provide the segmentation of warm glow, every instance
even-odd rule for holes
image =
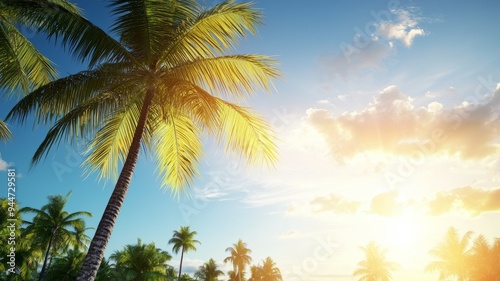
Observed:
[[[388,219],[386,227],[386,240],[385,242],[390,251],[399,252],[403,253],[410,251],[419,247],[418,243],[421,232],[421,224],[420,226],[418,215],[415,210],[406,210],[405,212],[395,217]]]

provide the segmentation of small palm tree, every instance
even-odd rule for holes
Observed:
[[[85,257],[84,253],[77,250],[69,250],[64,256],[54,258],[52,263],[50,267],[47,271],[45,278],[47,280],[72,281],[76,279],[77,275]]]
[[[252,251],[248,248],[246,243],[244,243],[240,238],[237,243],[233,244],[233,247],[228,247],[225,251],[230,253],[230,256],[226,257],[224,260],[225,263],[232,262],[233,266],[233,270],[237,277],[237,281],[244,281],[244,273],[245,267],[251,263],[251,259],[250,255]]]
[[[141,147],[156,156],[162,186],[170,188],[177,194],[190,184],[198,174],[197,166],[203,153],[202,138],[205,134],[212,137],[228,151],[247,159],[250,164],[273,166],[277,158],[277,148],[272,130],[260,116],[240,104],[259,90],[270,91],[273,79],[279,75],[274,60],[262,55],[228,55],[241,38],[254,33],[263,15],[248,2],[224,1],[208,9],[193,0],[119,0],[109,4],[115,19],[111,36],[83,18],[65,14],[67,23],[51,26],[51,32],[69,31],[61,39],[78,58],[90,62],[89,70],[62,78],[40,87],[21,100],[9,113],[6,120],[16,119],[22,123],[33,113],[35,123],[51,123],[52,127],[32,159],[33,164],[38,163],[54,144],[66,139],[75,142],[80,139],[89,140],[86,162],[89,172],[98,171],[103,178],[116,177],[117,181],[91,243],[78,280],[83,281],[92,280],[95,276],[128,190]]]
[[[262,266],[260,267],[261,269],[260,276],[262,281],[280,281],[282,280],[282,276],[280,271],[275,262],[269,257],[267,257],[263,262]]]
[[[83,211],[68,213],[64,209],[71,192],[64,197],[62,195],[52,196],[48,196],[48,203],[40,209],[25,207],[20,210],[20,213],[31,213],[36,214],[32,222],[27,221],[23,221],[27,226],[25,230],[28,236],[32,238],[34,245],[43,249],[44,254],[44,258],[39,280],[43,280],[48,263],[49,256],[52,256],[60,250],[65,251],[71,246],[80,244],[77,239],[76,232],[70,230],[80,229],[85,226],[82,217],[91,217],[91,213]]]
[[[431,271],[437,271],[440,273],[439,280],[445,280],[448,278],[455,278],[459,281],[466,281],[469,274],[469,264],[471,256],[471,252],[469,248],[471,237],[473,233],[470,231],[464,234],[462,238],[460,238],[458,232],[454,227],[450,227],[444,240],[428,253],[438,259],[427,264],[426,270]]]
[[[224,275],[223,271],[219,269],[215,261],[216,260],[210,259],[209,261],[204,263],[203,265],[199,267],[198,271],[194,275],[197,280],[204,281],[218,281],[220,276]]]
[[[353,274],[353,276],[360,276],[359,281],[388,281],[392,279],[392,272],[398,268],[398,264],[393,262],[387,261],[385,254],[386,254],[386,250],[379,247],[376,243],[372,241],[366,246],[361,248],[365,255],[365,259],[359,262],[356,269]]]
[[[181,250],[181,256],[179,269],[178,276],[178,280],[181,280],[182,265],[184,253],[192,250],[196,251],[195,243],[201,244],[199,241],[194,239],[194,236],[198,233],[195,231],[190,231],[189,226],[181,227],[179,231],[174,231],[173,237],[169,240],[168,244],[173,244],[173,252],[177,254]]]
[[[172,258],[169,253],[156,247],[154,243],[147,244],[143,244],[139,238],[137,244],[133,245],[125,245],[123,250],[115,251],[110,257],[111,260],[115,261],[116,269],[121,273],[125,280],[142,281],[155,281],[164,280],[167,268],[166,262]]]

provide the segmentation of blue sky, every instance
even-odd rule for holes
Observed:
[[[287,280],[356,280],[350,275],[363,256],[358,247],[373,240],[388,250],[388,257],[402,265],[394,280],[436,280],[438,275],[424,272],[425,264],[433,259],[426,253],[441,240],[449,226],[455,226],[462,233],[472,230],[489,238],[500,237],[500,228],[495,223],[500,219],[499,104],[500,61],[498,31],[500,20],[497,15],[500,4],[496,1],[313,1],[257,0],[254,5],[262,10],[266,18],[256,37],[245,39],[238,48],[238,53],[260,53],[273,56],[279,61],[283,76],[275,82],[276,92],[272,95],[261,94],[249,101],[274,127],[280,139],[280,159],[275,171],[250,169],[235,159],[221,157],[224,153],[207,141],[206,156],[199,167],[202,175],[190,189],[191,197],[173,198],[169,191],[161,190],[150,155],[141,155],[133,181],[107,250],[107,255],[140,237],[144,243],[154,241],[159,248],[172,251],[167,243],[173,231],[187,224],[199,233],[197,237],[202,243],[197,251],[186,255],[186,264],[189,271],[212,257],[222,264],[225,249],[242,238],[252,250],[255,264],[270,255],[277,263]],[[9,124],[15,139],[0,145],[0,170],[14,166],[19,176],[17,199],[21,206],[41,207],[49,194],[72,193],[67,206],[70,211],[86,210],[95,214],[87,225],[95,228],[113,187],[113,182],[99,182],[95,175],[83,176],[81,147],[62,144],[42,162],[30,170],[29,161],[48,129],[28,123],[24,126]],[[62,77],[84,68],[60,49],[25,30],[45,54],[56,63]],[[105,29],[112,23],[104,1],[76,1],[89,19]],[[5,116],[16,100],[2,100],[0,107],[1,117]],[[217,2],[205,0],[207,6]],[[173,266],[179,258],[174,256]]]

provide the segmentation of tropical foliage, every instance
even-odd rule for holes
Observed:
[[[364,253],[365,259],[359,262],[356,269],[353,273],[354,276],[359,277],[358,281],[387,281],[392,280],[392,272],[396,270],[399,267],[396,263],[388,261],[386,257],[386,250],[381,248],[375,242],[370,241],[367,246],[361,247],[361,249]]]
[[[218,267],[215,260],[211,259],[209,261],[200,266],[198,270],[194,275],[194,277],[201,281],[220,281],[219,277],[224,275],[224,273],[222,270],[218,269]]]
[[[262,265],[258,265],[254,266],[251,267],[251,277],[248,281],[279,281],[283,280],[280,269],[276,266],[276,264],[272,259],[271,257],[267,257],[266,259],[262,261]]]
[[[198,233],[195,231],[190,231],[189,226],[182,226],[179,231],[174,231],[173,237],[169,240],[168,244],[173,244],[173,249],[172,247],[173,252],[177,254],[181,250],[181,255],[178,275],[178,280],[181,280],[182,265],[184,253],[190,251],[196,251],[196,247],[195,244],[200,244],[199,240],[194,239],[194,236]]]
[[[156,156],[158,171],[163,186],[171,188],[176,195],[198,175],[197,166],[203,151],[201,139],[203,135],[212,136],[229,151],[246,158],[249,163],[273,165],[277,157],[277,150],[271,129],[260,116],[238,104],[261,89],[270,90],[272,79],[279,75],[272,59],[259,55],[226,55],[227,51],[233,49],[242,37],[255,33],[256,25],[261,24],[262,14],[249,3],[226,1],[207,9],[194,1],[116,0],[108,3],[115,21],[110,31],[116,36],[109,35],[76,15],[69,16],[67,27],[53,27],[66,30],[67,35],[62,37],[63,44],[68,46],[76,56],[91,63],[89,70],[62,78],[39,87],[24,98],[13,109],[6,118],[23,122],[32,112],[36,123],[53,124],[46,137],[33,157],[33,165],[41,160],[53,145],[64,139],[72,141],[89,140],[86,162],[89,172],[99,171],[101,177],[119,176],[116,185],[89,248],[79,279],[85,280],[94,278],[104,253],[131,179],[141,146]],[[122,163],[122,170],[118,176],[118,170]]]

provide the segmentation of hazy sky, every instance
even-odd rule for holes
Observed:
[[[499,1],[400,1],[258,0],[254,3],[265,15],[264,26],[260,27],[258,36],[244,40],[236,52],[266,54],[277,58],[283,77],[275,82],[276,90],[273,95],[261,94],[249,101],[274,127],[280,139],[280,160],[275,171],[249,169],[234,159],[222,157],[224,153],[207,140],[206,155],[200,166],[201,176],[190,189],[191,198],[173,199],[169,191],[161,190],[151,155],[141,155],[131,187],[107,249],[107,256],[127,243],[135,243],[137,237],[172,252],[168,241],[174,231],[187,224],[198,233],[197,239],[202,242],[197,251],[186,254],[186,270],[190,271],[212,257],[220,263],[228,255],[224,250],[241,238],[249,245],[255,265],[269,255],[277,262],[286,280],[356,280],[350,275],[363,256],[358,247],[373,240],[388,250],[388,258],[402,265],[395,279],[408,281],[437,280],[437,274],[424,273],[425,264],[432,260],[427,252],[438,243],[450,226],[456,227],[461,235],[470,229],[489,238],[500,237],[499,141],[500,72]],[[88,220],[88,227],[96,226],[112,190],[114,182],[98,182],[95,175],[82,176],[82,146],[67,146],[63,143],[37,166],[29,171],[29,161],[48,129],[29,124],[23,127],[10,123],[15,140],[0,144],[0,175],[8,166],[15,167],[19,176],[17,199],[21,206],[41,207],[49,194],[65,194],[72,190],[68,205],[70,211],[89,210],[95,217]],[[63,77],[83,68],[66,53],[26,29],[25,31],[57,65]],[[106,30],[112,21],[103,0],[76,1],[87,17]],[[0,109],[2,119],[16,101],[3,99]],[[178,257],[174,256],[173,265],[177,265]],[[217,2],[205,0],[207,6]]]

